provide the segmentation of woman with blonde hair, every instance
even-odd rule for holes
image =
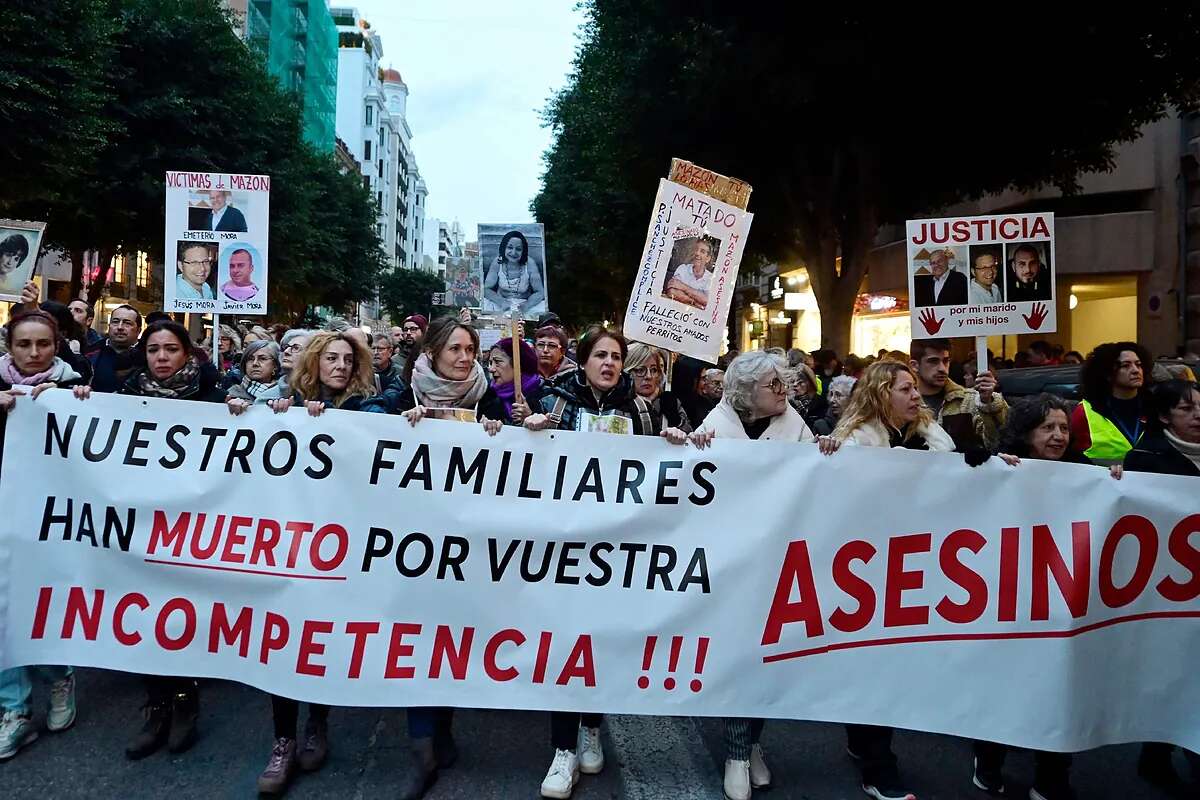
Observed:
[[[339,331],[322,331],[312,336],[293,369],[288,382],[294,396],[271,402],[272,408],[278,412],[285,410],[294,404],[304,404],[311,416],[318,416],[327,408],[383,413],[387,413],[387,408],[382,398],[376,395],[371,352],[359,341]]]
[[[686,433],[690,433],[693,427],[677,395],[670,391],[664,391],[663,386],[667,373],[668,358],[665,351],[640,342],[630,342],[623,370],[632,377],[636,395],[646,400],[661,417],[662,428],[676,428]]]
[[[886,360],[870,365],[856,384],[854,392],[832,435],[838,442],[865,446],[892,447],[947,452],[955,450],[953,440],[936,422],[930,409],[926,406],[918,389],[915,376],[907,364]]]
[[[812,370],[802,362],[788,368],[792,379],[789,388],[789,401],[811,429],[815,430],[816,423],[824,417],[828,410],[828,402],[821,394],[818,382]]]

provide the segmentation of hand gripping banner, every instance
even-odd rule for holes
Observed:
[[[0,665],[53,663],[236,680],[288,696],[328,704],[370,706],[424,705],[785,718],[876,723],[1068,752],[1124,741],[1167,741],[1200,751],[1200,518],[1194,479],[1130,474],[1116,482],[1101,468],[1030,461],[1011,468],[995,459],[973,470],[959,456],[849,447],[827,458],[808,445],[717,441],[705,452],[651,438],[506,429],[490,439],[478,425],[334,411],[314,420],[298,409],[277,416],[260,407],[234,418],[221,406],[104,395],[81,402],[55,389],[34,400],[22,396],[8,419],[0,488]]]

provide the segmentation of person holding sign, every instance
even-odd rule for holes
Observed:
[[[293,405],[304,405],[311,416],[319,416],[327,408],[376,413],[389,413],[385,398],[376,395],[371,353],[366,346],[347,332],[335,331],[322,331],[312,336],[289,377],[288,385],[293,391],[292,397],[273,400],[269,404],[277,413],[285,411]]]
[[[784,357],[765,351],[750,351],[734,358],[724,375],[724,393],[722,399],[705,419],[693,437],[693,442],[703,447],[714,438],[749,440],[770,440],[812,443],[818,441],[801,415],[788,401],[788,388],[792,377]]]
[[[410,384],[400,398],[399,408],[413,426],[426,416],[463,421],[478,421],[480,404],[489,390],[486,374],[476,358],[479,346],[478,331],[453,316],[447,315],[434,321],[424,336],[422,350],[413,364]]]
[[[638,397],[629,376],[622,369],[630,347],[624,337],[599,325],[593,325],[580,338],[578,352],[580,367],[557,384],[551,385],[541,402],[541,409],[524,420],[525,429],[533,431],[554,429],[661,436],[673,444],[684,444],[688,435],[676,428],[661,429],[661,417],[644,398]],[[604,715],[595,713],[551,712],[551,744],[555,750],[554,758],[540,788],[541,797],[563,800],[570,797],[581,773],[598,774],[606,763],[599,733]]]
[[[969,447],[991,447],[996,443],[999,429],[1004,425],[1008,411],[1008,404],[997,390],[996,379],[990,371],[977,375],[975,379],[975,388],[969,389],[962,387],[949,378],[950,354],[951,347],[949,339],[920,339],[912,341],[909,365],[917,379],[917,386],[923,401],[933,414],[935,421],[950,434],[959,449],[964,451]]]
[[[541,400],[545,393],[544,381],[536,370],[537,358],[532,347],[525,341],[519,340],[521,368],[521,401],[516,398],[515,376],[512,356],[513,338],[504,338],[497,342],[490,351],[488,357],[488,370],[492,377],[491,390],[480,402],[480,411],[486,418],[501,421],[506,425],[522,425],[534,408],[540,408]]]
[[[625,370],[633,379],[635,392],[640,397],[650,402],[654,410],[661,416],[663,425],[691,433],[693,426],[679,398],[672,391],[663,391],[662,387],[666,372],[666,357],[663,351],[639,342],[629,345],[628,357],[625,363]]]
[[[690,261],[679,265],[668,282],[664,293],[671,299],[703,309],[708,305],[708,294],[712,276],[711,269],[716,259],[716,241],[711,237],[705,236],[698,239],[693,249]]]
[[[80,375],[58,356],[59,326],[53,316],[39,309],[32,309],[16,316],[6,327],[9,352],[0,357],[0,449],[2,449],[8,414],[14,410],[18,402],[29,402],[18,397],[27,392],[32,399],[49,388],[72,388],[78,398],[90,395],[90,389]],[[0,671],[0,759],[8,759],[37,738],[38,730],[33,724],[30,706],[34,679],[39,673],[50,681],[50,704],[46,722],[49,730],[56,732],[68,729],[75,720],[75,697],[73,672],[71,666],[19,666]],[[25,391],[14,391],[19,385]]]

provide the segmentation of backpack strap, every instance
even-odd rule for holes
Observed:
[[[641,422],[641,430],[644,435],[655,435],[659,433],[653,421],[653,409],[649,402],[644,398],[637,395],[634,399],[634,404]]]
[[[561,396],[556,399],[554,406],[548,415],[555,428],[560,427],[562,422],[562,416],[567,404],[567,400]]]

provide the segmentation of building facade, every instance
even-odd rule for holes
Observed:
[[[244,22],[244,40],[264,55],[269,73],[276,77],[284,88],[295,93],[300,99],[303,116],[303,132],[306,139],[321,152],[332,152],[335,145],[335,127],[338,53],[337,32],[325,0],[244,0],[230,6]]]
[[[989,348],[1009,358],[1038,338],[1085,354],[1101,342],[1125,339],[1140,341],[1156,355],[1173,355],[1181,348],[1200,353],[1200,119],[1173,115],[1146,126],[1138,140],[1118,147],[1112,172],[1080,176],[1081,192],[1068,197],[1050,186],[1034,193],[1006,192],[949,208],[929,216],[953,216],[1045,211],[1055,212],[1058,331],[1054,333],[991,338]],[[815,350],[821,343],[820,314],[803,265],[769,265],[756,274],[740,275],[728,332],[730,348],[753,349],[777,346]],[[883,349],[909,349],[907,269],[903,224],[881,227],[852,322],[851,351],[864,357]],[[963,339],[964,352],[972,347]]]

